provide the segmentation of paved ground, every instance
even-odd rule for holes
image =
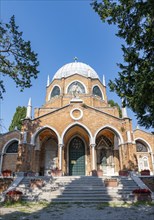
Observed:
[[[32,204],[28,203],[30,204],[17,205],[6,207],[0,207],[0,219],[5,220],[115,220],[154,220],[154,205],[135,205],[125,204],[127,205],[121,204],[117,205],[113,204],[108,205],[104,204],[90,204],[79,203],[73,204],[74,203],[59,204],[49,204],[45,203],[37,204]]]

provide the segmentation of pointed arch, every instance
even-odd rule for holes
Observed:
[[[145,139],[139,137],[135,139],[135,144],[137,141],[142,143],[148,148],[148,152],[152,152],[152,149],[150,145]]]
[[[14,138],[10,140],[6,143],[5,144],[2,149],[2,154],[4,154],[6,152],[7,148],[8,147],[10,147],[8,146],[14,142],[18,142],[19,144],[19,139],[15,138]]]
[[[123,138],[120,132],[114,127],[110,125],[106,125],[101,127],[95,132],[94,137],[94,141],[96,141],[97,134],[102,130],[107,129],[108,129],[112,131],[118,136],[119,140],[119,145],[124,143]]]
[[[55,131],[53,132],[57,135],[58,143],[61,143],[61,139],[59,134],[55,128],[47,125],[46,125],[42,127],[39,127],[36,132],[32,135],[31,140],[31,145],[35,145],[35,142],[36,138],[40,132],[46,129],[51,129],[49,130]]]
[[[79,122],[73,122],[73,123],[67,126],[63,132],[61,136],[62,145],[63,143],[64,137],[68,130],[72,127],[76,125],[80,126],[85,129],[86,133],[87,132],[89,136],[89,140],[90,144],[94,144],[94,139],[90,131],[88,128],[86,128],[88,127],[83,124]]]

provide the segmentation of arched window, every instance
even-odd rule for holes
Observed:
[[[136,151],[139,152],[148,152],[148,150],[146,146],[141,142],[140,141],[136,141]]]
[[[18,153],[18,141],[14,141],[10,144],[9,145],[6,150],[6,153]]]
[[[99,87],[98,86],[94,86],[93,89],[92,93],[94,93],[92,94],[100,97],[103,98],[102,93]]]
[[[72,82],[69,86],[68,85],[67,93],[72,94],[76,93],[80,94],[84,94],[85,93],[85,89],[83,85],[79,82],[77,81]]]
[[[52,91],[51,94],[51,98],[57,96],[61,95],[60,94],[60,88],[57,86],[55,86]]]

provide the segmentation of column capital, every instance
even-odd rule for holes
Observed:
[[[95,148],[96,144],[90,144],[91,149],[92,148]]]
[[[64,146],[64,144],[58,144],[59,148],[63,148]]]

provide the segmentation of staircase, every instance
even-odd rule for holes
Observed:
[[[37,177],[43,179],[45,184],[42,188],[30,189],[29,184],[30,180],[34,178],[29,177],[25,177],[22,181],[18,186],[18,189],[22,190],[24,195],[23,196],[23,200],[36,201],[61,202],[100,202],[123,201],[133,201],[132,190],[138,187],[136,183],[129,177],[122,177],[118,176],[114,177],[105,177],[81,176],[65,176],[61,177],[52,178],[44,177]],[[117,187],[105,187],[104,182],[104,178],[117,178],[119,183]]]

